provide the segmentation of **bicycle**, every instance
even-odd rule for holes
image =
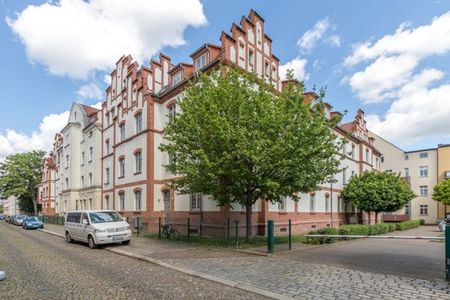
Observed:
[[[178,239],[179,239],[180,235],[178,231],[173,227],[173,224],[168,224],[170,225],[163,225],[161,226],[163,239],[164,238],[167,239],[173,239],[171,240]]]

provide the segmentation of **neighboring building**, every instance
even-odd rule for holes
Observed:
[[[42,177],[41,182],[38,187],[38,202],[41,206],[41,213],[44,215],[55,215],[55,183],[56,175],[55,168],[52,157],[53,153],[50,153],[50,157],[46,157],[43,159],[42,170]]]
[[[102,106],[102,209],[117,209],[131,221],[134,217],[141,216],[145,226],[152,231],[157,230],[158,219],[165,223],[185,224],[189,217],[195,229],[198,223],[209,224],[208,234],[224,235],[227,219],[240,221],[241,227],[245,222],[245,211],[239,204],[232,207],[219,207],[209,196],[197,194],[180,194],[172,188],[171,182],[176,176],[165,169],[171,158],[159,150],[160,144],[164,142],[163,133],[165,125],[177,110],[177,103],[183,96],[183,91],[188,81],[199,71],[205,71],[223,65],[231,65],[249,72],[255,72],[260,78],[273,85],[279,92],[283,85],[279,77],[279,60],[272,52],[272,40],[265,34],[263,18],[252,9],[247,17],[242,17],[239,25],[233,23],[230,34],[222,32],[219,45],[205,44],[191,54],[192,63],[173,64],[168,56],[160,54],[158,61],[152,60],[149,66],[140,66],[129,56],[120,58],[111,74],[111,84],[106,91],[106,100]],[[271,219],[281,222],[293,221],[294,231],[305,231],[316,228],[352,222],[366,222],[366,216],[345,203],[339,195],[343,187],[353,175],[379,169],[381,153],[374,147],[374,140],[369,137],[363,111],[359,110],[353,122],[336,126],[335,131],[338,136],[349,140],[340,154],[346,156],[342,163],[343,171],[336,176],[337,183],[323,185],[317,192],[301,195],[301,200],[297,203],[288,198],[280,204],[273,204],[259,200],[253,207],[254,233],[264,234],[267,220]],[[305,93],[305,101],[312,102],[317,98],[314,93]],[[331,111],[332,106],[327,103],[325,112],[328,117],[339,113]]]
[[[437,178],[439,183],[445,180],[450,179],[450,144],[439,144],[437,150]],[[450,217],[449,212],[450,214],[450,206],[442,204],[443,203],[438,203],[438,218]]]
[[[3,200],[3,209],[4,209],[3,213],[5,216],[9,216],[20,215],[21,213],[19,206],[19,201],[16,196],[11,196],[6,199]]]
[[[56,210],[59,214],[63,214],[69,210],[92,209],[101,209],[101,121],[97,113],[99,110],[95,108],[80,104],[74,103],[71,108],[67,125],[55,137],[54,148],[52,154],[52,159],[55,164],[56,179],[55,180]]]
[[[438,148],[434,148],[411,151],[404,151],[386,140],[371,132],[369,135],[375,138],[375,146],[383,153],[381,165],[381,170],[398,174],[402,177],[409,183],[412,190],[417,196],[404,208],[396,212],[384,215],[384,221],[400,221],[408,219],[424,219],[427,224],[434,224],[438,214],[438,203],[432,199],[433,187],[437,184],[438,180],[437,176],[438,172]],[[444,162],[448,162],[448,159],[442,159],[444,167]],[[444,171],[438,173],[443,177]],[[446,167],[450,169],[450,164]]]

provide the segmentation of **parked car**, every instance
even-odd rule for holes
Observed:
[[[23,222],[23,220],[28,216],[24,215],[19,215],[15,217],[14,220],[14,224],[18,226],[22,226]]]
[[[14,216],[8,216],[10,215],[6,216],[5,221],[9,223],[12,223],[13,217]]]
[[[100,210],[98,211],[73,211],[67,212],[65,222],[65,229],[66,241],[70,243],[75,240],[88,243],[88,246],[92,249],[98,245],[105,244],[116,243],[129,244],[131,240],[131,235],[132,235],[129,224],[123,220],[123,217],[118,212],[111,210]]]
[[[38,228],[42,229],[44,228],[44,224],[35,216],[27,216],[23,221],[22,227],[27,230],[30,229],[38,229]]]
[[[1,221],[5,220],[5,216],[2,214],[0,214],[0,221]]]
[[[445,231],[446,224],[449,223],[450,223],[450,219],[438,219],[437,222],[438,226],[440,231],[443,232]]]

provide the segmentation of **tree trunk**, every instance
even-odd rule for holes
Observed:
[[[378,212],[375,212],[375,224],[378,224]]]
[[[33,205],[34,215],[37,215],[37,198],[36,194],[34,190],[31,182],[30,181],[28,185],[31,198]]]
[[[250,242],[252,238],[252,204],[250,203],[246,203],[245,208],[246,206],[246,242]]]
[[[371,225],[371,215],[370,211],[367,212],[368,216],[368,224]]]

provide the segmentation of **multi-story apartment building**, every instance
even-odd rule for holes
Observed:
[[[56,175],[55,182],[55,207],[57,213],[63,214],[69,210],[86,209],[101,209],[101,122],[97,114],[99,110],[95,108],[80,104],[74,103],[71,108],[67,125],[55,136],[54,147],[51,158],[54,163],[54,170]]]
[[[19,206],[19,200],[18,198],[14,196],[11,196],[6,199],[3,200],[3,214],[7,216],[9,216],[20,215],[21,213]]]
[[[442,181],[450,179],[450,144],[439,144],[437,150],[437,177],[438,183],[442,182]],[[450,218],[450,206],[442,204],[443,203],[438,203],[438,218]]]
[[[394,213],[384,215],[384,221],[396,221],[408,219],[423,219],[429,224],[433,224],[438,216],[438,203],[432,199],[433,188],[438,182],[438,152],[439,148],[434,148],[409,151],[404,151],[391,143],[371,132],[370,136],[374,137],[375,141],[375,146],[383,153],[381,165],[381,170],[398,174],[402,177],[409,183],[412,190],[417,196],[404,208]],[[442,167],[439,176],[443,179],[445,167]],[[449,161],[445,157],[442,162]],[[450,164],[446,167],[450,170]]]
[[[52,157],[52,153],[50,153],[50,157],[46,157],[43,159],[42,170],[42,175],[41,182],[38,187],[38,202],[41,206],[41,213],[44,215],[54,215],[56,211],[55,210],[55,189],[56,189],[55,185],[56,175],[55,168]]]
[[[211,234],[224,234],[224,228],[227,218],[245,223],[245,212],[241,206],[219,207],[209,196],[197,194],[187,195],[174,190],[171,183],[176,176],[165,169],[171,158],[158,148],[164,141],[163,134],[165,125],[177,110],[177,103],[183,96],[183,91],[189,80],[199,71],[203,72],[224,65],[232,66],[247,72],[255,72],[260,78],[273,85],[278,92],[284,87],[279,75],[279,60],[272,52],[272,40],[264,31],[265,20],[252,9],[247,17],[242,17],[239,25],[233,23],[230,34],[222,32],[219,45],[206,43],[191,54],[192,62],[173,64],[170,57],[160,53],[159,60],[152,60],[149,66],[140,66],[129,56],[121,57],[111,75],[111,84],[106,91],[106,98],[101,111],[102,133],[102,208],[116,209],[129,218],[140,216],[149,230],[156,230],[157,221],[159,217],[165,222],[185,223],[188,217],[193,224],[210,224]],[[348,140],[341,153],[343,171],[335,176],[336,182],[322,185],[317,192],[302,195],[298,203],[288,198],[278,205],[259,200],[253,207],[254,232],[264,234],[266,221],[270,219],[281,221],[293,220],[294,230],[303,231],[318,227],[333,226],[347,222],[363,222],[366,216],[345,204],[339,194],[352,175],[359,174],[367,170],[378,170],[381,155],[368,135],[364,113],[360,110],[352,122],[336,126],[335,131],[338,136]],[[316,96],[312,93],[305,93],[305,101],[316,101]],[[332,106],[328,104],[326,114],[330,117],[338,112],[331,112]]]

